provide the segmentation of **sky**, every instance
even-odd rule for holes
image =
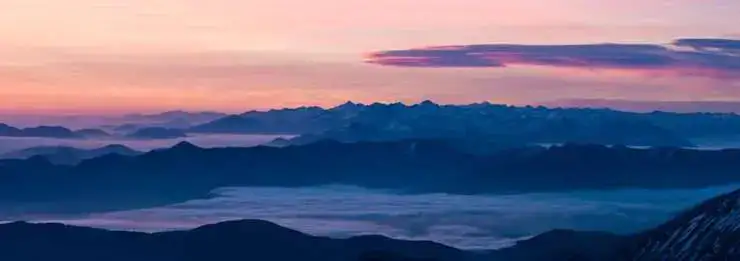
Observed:
[[[486,101],[514,104],[530,104],[562,99],[608,99],[682,101],[740,101],[740,41],[740,32],[735,18],[740,9],[740,1],[732,0],[598,0],[531,0],[509,1],[485,0],[306,0],[0,0],[0,114],[96,114],[163,111],[175,109],[238,112],[255,109],[308,105],[331,106],[349,100],[361,102],[413,102],[430,99],[443,103],[464,103]],[[695,41],[708,38],[722,41]]]

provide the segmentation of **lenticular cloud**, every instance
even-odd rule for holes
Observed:
[[[492,44],[441,46],[375,52],[368,55],[367,62],[387,66],[422,67],[505,67],[511,65],[528,65],[590,69],[616,69],[663,74],[707,77],[716,78],[740,78],[740,40],[726,39],[679,39],[669,44],[590,44],[568,45],[538,45]]]

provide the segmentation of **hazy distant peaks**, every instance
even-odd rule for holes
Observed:
[[[35,137],[58,138],[97,138],[110,136],[104,131],[97,129],[83,129],[75,131],[61,126],[40,126],[24,128],[23,129],[14,127],[6,124],[0,124],[0,136],[11,137]]]
[[[555,107],[588,108],[608,108],[616,110],[640,112],[649,112],[658,111],[682,113],[695,113],[699,112],[716,113],[740,113],[740,101],[661,101],[639,100],[609,99],[566,99],[542,103],[543,105]]]
[[[85,160],[111,154],[116,154],[126,156],[132,156],[141,154],[141,152],[132,149],[123,145],[116,144],[112,144],[103,147],[92,149],[86,149],[63,146],[45,146],[33,147],[15,151],[13,151],[0,155],[0,158],[9,159],[28,159],[36,157],[40,157],[53,163],[67,165],[73,165]]]

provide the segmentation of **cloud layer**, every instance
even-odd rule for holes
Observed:
[[[622,233],[631,233],[658,224],[681,210],[713,196],[737,188],[732,186],[697,189],[673,190],[624,190],[506,195],[397,194],[389,191],[369,190],[355,187],[329,186],[305,188],[225,188],[216,191],[217,197],[157,208],[90,215],[86,217],[56,220],[71,224],[128,230],[151,231],[192,228],[199,225],[221,221],[247,218],[264,219],[312,234],[339,237],[367,234],[382,234],[397,238],[420,240],[433,240],[457,247],[471,249],[487,249],[509,246],[516,240],[557,228],[568,228],[584,230],[604,230]]]
[[[428,47],[402,50],[393,50],[376,52],[369,55],[367,62],[381,65],[413,67],[503,67],[511,65],[529,65],[589,69],[608,69],[631,70],[660,74],[684,76],[699,76],[717,78],[740,78],[740,40],[724,39],[679,39],[668,45],[648,44],[593,44],[571,45],[537,45],[491,44],[447,46]]]

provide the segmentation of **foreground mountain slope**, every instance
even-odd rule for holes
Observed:
[[[740,260],[740,190],[709,200],[683,213],[672,220],[656,228],[636,236],[632,244],[625,253],[630,253],[629,259],[649,261],[656,260],[704,260],[708,261],[715,260]]]
[[[740,260],[740,189],[733,192],[710,199],[680,214],[660,226],[635,235],[620,236],[597,232],[586,232],[559,230],[546,233],[521,242],[510,248],[492,252],[493,260],[520,261],[674,261],[717,261]]]
[[[378,252],[392,253],[396,256],[422,260],[455,261],[480,260],[478,255],[431,242],[396,240],[378,236],[369,236],[344,239],[333,239],[308,235],[264,221],[254,220],[240,220],[208,225],[191,230],[148,234],[133,232],[119,232],[54,224],[45,224],[13,223],[0,225],[0,260],[9,261],[54,260],[96,261],[100,260],[117,261],[207,261],[211,260],[228,261],[232,260],[309,261],[348,261],[364,259],[368,260],[370,254]]]

